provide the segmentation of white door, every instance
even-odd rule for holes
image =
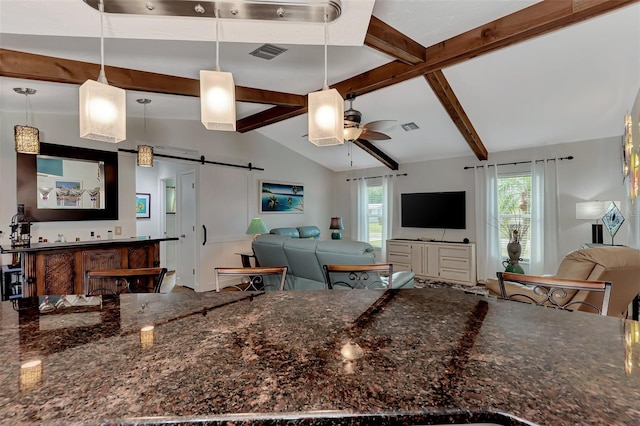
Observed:
[[[162,218],[162,231],[164,237],[178,237],[178,233],[176,217],[177,204],[176,177],[161,179],[161,186],[162,204],[161,208]],[[161,265],[167,268],[169,272],[176,271],[177,265],[177,241],[166,241],[161,243]]]
[[[176,278],[176,284],[198,290],[197,276],[196,275],[198,254],[196,232],[196,215],[197,207],[195,170],[180,173],[178,185],[179,189],[178,193],[179,203],[177,210],[178,227],[179,231],[178,252],[178,260]]]

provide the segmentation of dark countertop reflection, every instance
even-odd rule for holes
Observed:
[[[401,290],[321,291],[252,293],[212,293],[128,294],[104,298],[99,305],[66,307],[40,314],[39,299],[0,303],[0,345],[4,356],[0,368],[0,424],[151,424],[168,422],[218,424],[439,424],[481,422],[504,424],[640,424],[639,323],[585,313],[570,313],[446,289],[405,289]]]

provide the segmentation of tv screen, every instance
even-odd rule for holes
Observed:
[[[466,210],[465,191],[458,191],[456,192],[401,193],[401,227],[429,228],[458,229],[466,229]]]

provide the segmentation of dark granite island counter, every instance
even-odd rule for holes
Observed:
[[[590,425],[640,425],[640,373],[638,369],[639,344],[632,342],[639,323],[585,313],[569,313],[445,289],[278,292],[266,293],[138,294],[104,297],[102,305],[62,308],[40,314],[37,299],[25,299],[15,306],[8,302],[0,304],[0,346],[4,355],[0,368],[0,424],[137,424],[202,422],[209,424],[414,424],[488,422],[501,424]],[[42,368],[29,372],[20,366],[37,360]],[[625,369],[626,356],[634,363]],[[153,324],[153,331],[141,331]]]

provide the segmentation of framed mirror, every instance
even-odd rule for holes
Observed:
[[[17,153],[17,196],[18,204],[25,204],[25,214],[35,222],[97,220],[118,220],[118,152],[96,150],[69,146],[41,143],[39,155]]]

